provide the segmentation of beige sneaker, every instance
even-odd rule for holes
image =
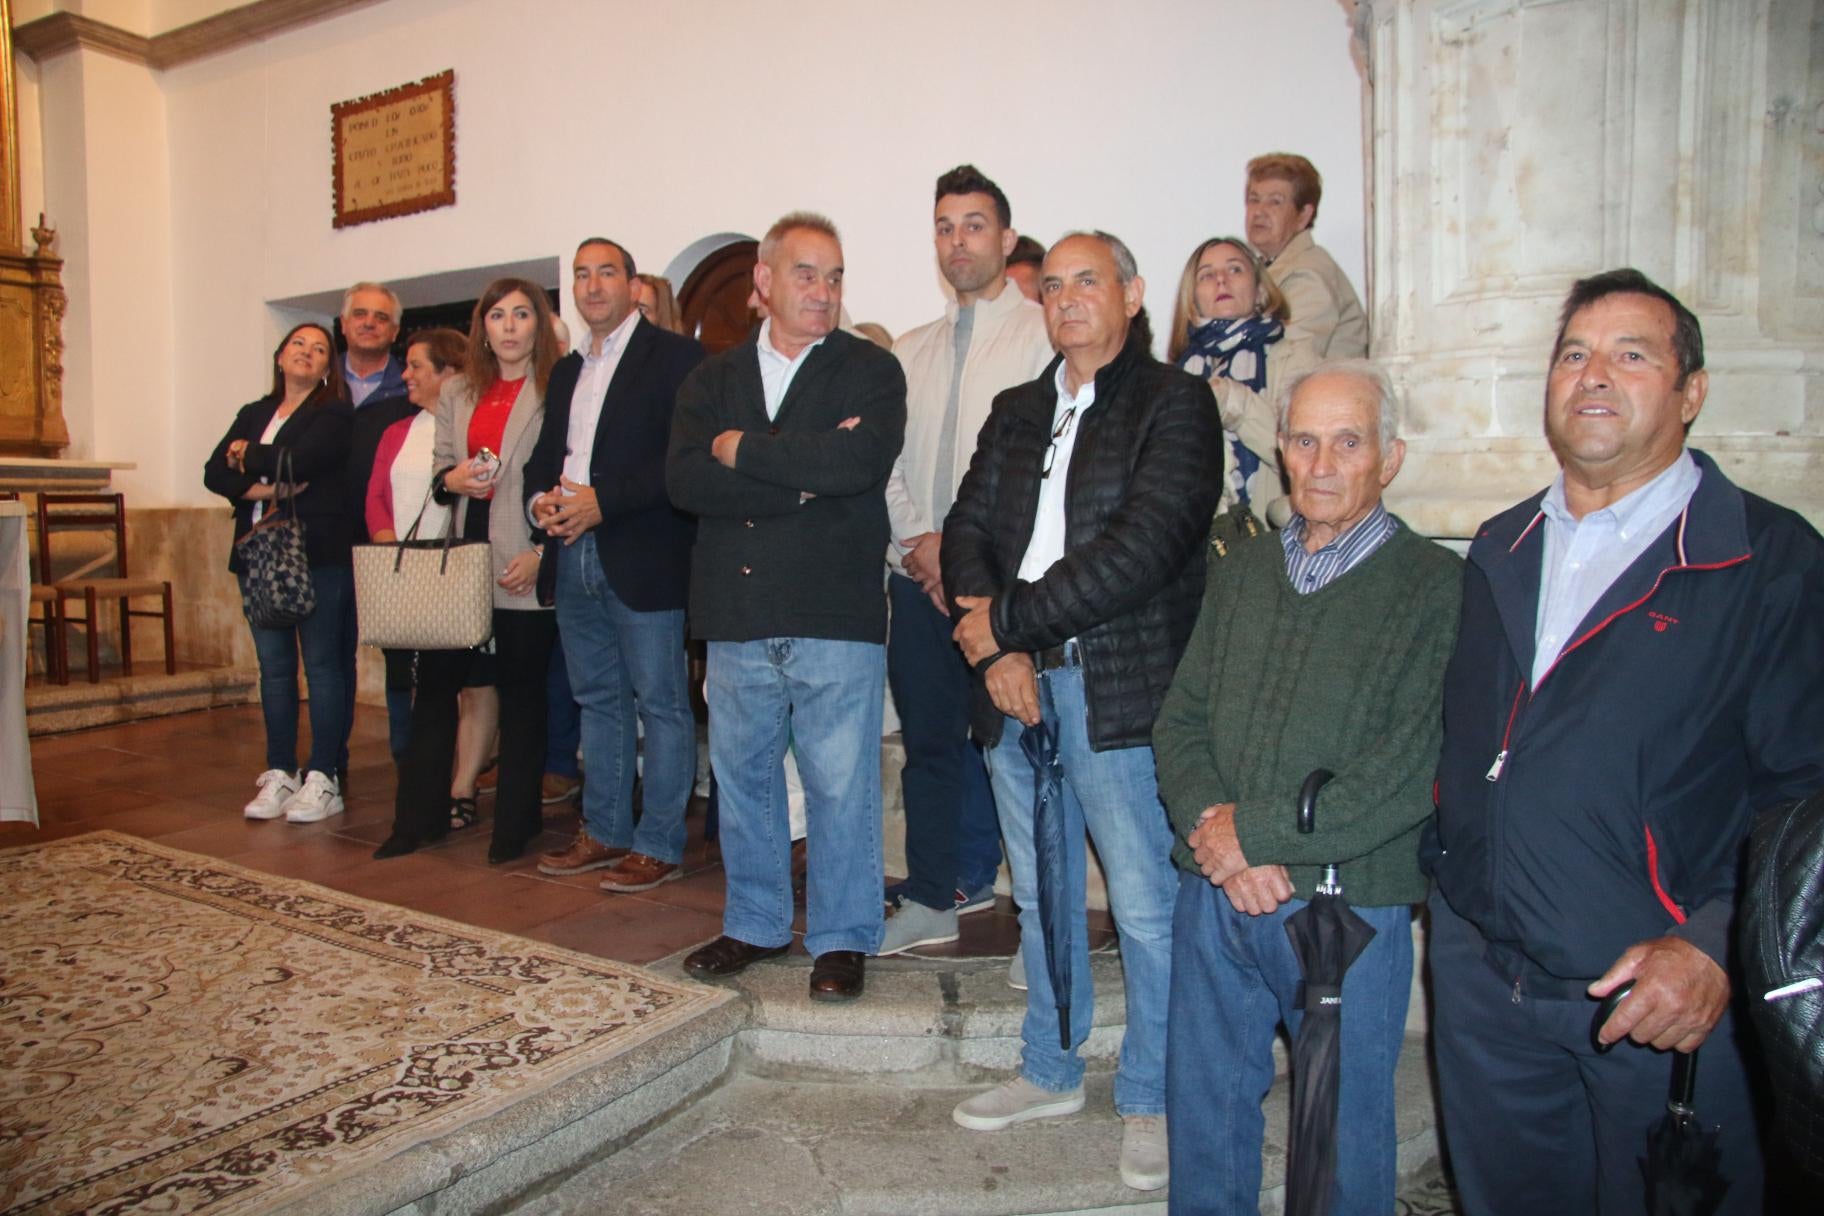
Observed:
[[[1063,1093],[1044,1090],[1020,1075],[1011,1080],[959,1103],[953,1112],[953,1120],[964,1128],[980,1131],[995,1131],[1028,1120],[1061,1116],[1080,1111],[1084,1105],[1084,1092],[1081,1086]]]
[[[1123,1117],[1124,1129],[1119,1169],[1122,1180],[1127,1187],[1141,1191],[1153,1191],[1165,1187],[1169,1180],[1169,1166],[1166,1115],[1132,1115]]]

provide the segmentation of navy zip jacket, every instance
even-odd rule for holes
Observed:
[[[1536,496],[1483,525],[1470,548],[1458,641],[1446,675],[1437,815],[1427,837],[1424,861],[1453,910],[1478,926],[1494,953],[1567,980],[1593,980],[1632,944],[1669,934],[1686,939],[1726,968],[1742,851],[1754,812],[1824,789],[1824,541],[1798,514],[1735,487],[1706,455],[1692,450],[1703,477],[1688,507],[1600,599],[1536,687],[1530,687],[1545,527]]]

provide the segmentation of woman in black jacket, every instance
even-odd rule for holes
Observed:
[[[353,421],[345,380],[332,366],[334,343],[324,326],[304,322],[287,333],[275,351],[272,391],[242,408],[204,467],[204,485],[234,504],[234,536],[241,537],[273,504],[282,455],[297,491],[283,509],[295,511],[302,524],[316,606],[311,616],[294,628],[251,627],[259,666],[266,739],[266,768],[255,781],[260,792],[243,808],[247,818],[316,822],[343,810],[336,767],[350,725],[340,643],[343,616],[352,601],[351,528],[344,478]],[[301,648],[310,686],[311,753],[302,779],[297,767],[298,657]],[[230,567],[247,587],[238,554],[231,551]]]

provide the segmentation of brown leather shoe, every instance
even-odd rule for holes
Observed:
[[[737,974],[755,962],[785,954],[789,948],[789,944],[773,947],[759,947],[725,935],[688,955],[682,965],[686,971],[699,976],[727,976]]]
[[[546,772],[542,777],[541,786],[541,803],[548,805],[564,801],[570,798],[580,790],[581,784],[579,779]]]
[[[683,877],[679,865],[665,862],[639,852],[630,852],[605,874],[599,885],[603,891],[626,893],[648,890],[668,881]]]
[[[585,828],[579,830],[575,838],[566,848],[541,854],[537,868],[541,873],[554,876],[570,875],[613,866],[629,853],[629,849],[611,847],[594,840]]]
[[[831,951],[817,957],[810,974],[809,993],[811,1000],[827,1002],[841,1002],[855,1000],[863,993],[865,978],[864,970],[866,956],[857,951]]]

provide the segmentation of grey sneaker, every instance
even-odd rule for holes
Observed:
[[[1153,1191],[1165,1187],[1169,1179],[1169,1172],[1166,1115],[1125,1115],[1119,1174],[1127,1187],[1141,1191]]]
[[[916,947],[956,941],[960,937],[957,910],[938,911],[911,900],[902,900],[886,919],[882,944],[876,953],[879,958],[894,955]]]
[[[1044,1090],[1020,1075],[1011,1080],[959,1103],[953,1111],[954,1122],[968,1130],[994,1131],[1028,1120],[1067,1115],[1080,1111],[1084,1105],[1083,1087],[1062,1093]]]
[[[966,891],[959,887],[956,894],[956,912],[960,915],[968,914],[992,908],[995,902],[996,895],[993,880],[973,890]]]
[[[1028,988],[1023,958],[1023,943],[1010,959],[1007,975],[1007,981],[1010,987],[1025,992]]]

